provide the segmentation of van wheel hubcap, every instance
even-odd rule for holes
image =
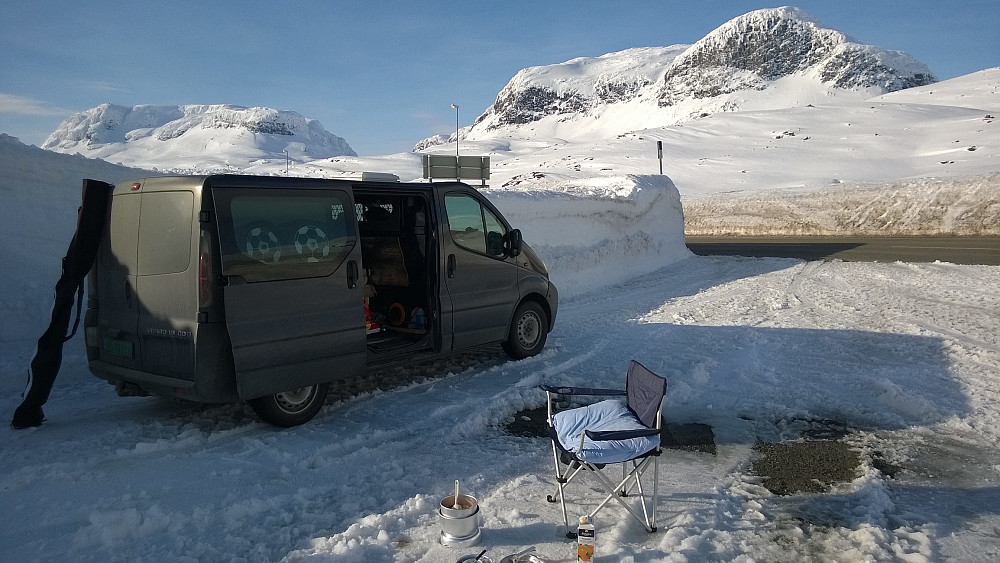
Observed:
[[[312,402],[312,399],[316,392],[316,386],[310,386],[278,393],[274,395],[277,405],[283,410],[290,413],[300,412]]]
[[[540,334],[540,319],[534,312],[529,311],[519,319],[517,326],[517,336],[519,344],[526,349],[531,349],[537,344]]]

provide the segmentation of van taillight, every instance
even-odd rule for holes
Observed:
[[[199,308],[203,309],[208,307],[212,304],[213,298],[213,281],[215,277],[213,269],[212,259],[210,251],[210,238],[208,234],[203,231],[200,239],[198,284],[199,298]]]

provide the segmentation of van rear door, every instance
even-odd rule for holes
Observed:
[[[96,271],[99,307],[98,312],[98,357],[101,361],[131,369],[141,369],[138,330],[139,303],[136,293],[136,283],[138,271],[138,220],[141,204],[141,194],[130,192],[128,187],[117,185],[114,190],[107,228],[98,257]]]
[[[349,187],[339,189],[308,182],[290,182],[284,187],[261,187],[229,185],[248,181],[234,177],[221,179],[212,189],[220,244],[227,328],[232,345],[239,396],[245,400],[364,373],[366,349],[360,271],[361,255],[353,197]]]
[[[153,179],[119,184],[114,189],[106,236],[103,241],[97,270],[99,359],[111,364],[152,374],[190,380],[193,374],[194,356],[193,334],[196,322],[196,276],[191,273],[191,262],[194,226],[194,203],[197,180],[182,181]]]

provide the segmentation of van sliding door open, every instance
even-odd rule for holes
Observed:
[[[362,305],[361,254],[352,194],[347,190],[325,189],[216,187],[213,191],[222,261],[226,317],[237,375],[237,387],[241,399],[249,399],[361,374],[365,365],[365,323]]]

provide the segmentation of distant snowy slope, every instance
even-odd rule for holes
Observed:
[[[993,67],[931,85],[913,88],[887,94],[877,97],[873,101],[953,106],[975,108],[1000,113],[1000,67]]]
[[[930,69],[907,54],[855,42],[841,32],[826,28],[800,9],[787,7],[750,12],[726,23],[692,45],[630,49],[593,58],[576,58],[564,63],[523,69],[499,92],[494,103],[462,135],[473,141],[497,137],[524,138],[549,136],[567,139],[598,136],[609,137],[636,130],[667,126],[718,112],[757,110],[857,102],[876,95],[937,82]],[[455,139],[438,136],[420,141],[415,151]]]
[[[69,154],[75,153],[130,165],[185,171],[213,169],[223,171],[241,169],[253,162],[263,159],[285,160],[285,150],[291,159],[299,161],[355,154],[345,140],[325,130],[318,121],[305,118],[298,113],[260,107],[250,108],[228,105],[137,106],[131,107],[105,104],[70,116],[47,139],[41,148]]]

